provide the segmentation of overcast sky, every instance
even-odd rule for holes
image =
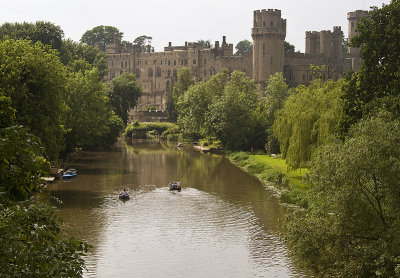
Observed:
[[[332,30],[333,26],[341,26],[346,38],[348,29],[347,22],[347,12],[361,9],[369,10],[371,6],[382,7],[382,3],[389,4],[391,0],[278,0],[200,0],[196,1],[184,0],[68,0],[1,0],[0,11],[0,24],[7,22],[34,22],[40,20],[49,21],[61,27],[67,38],[79,41],[83,33],[99,25],[107,25],[117,27],[124,35],[124,40],[131,41],[141,35],[147,35],[153,37],[153,43],[156,51],[162,51],[169,41],[174,45],[183,45],[185,41],[210,40],[212,43],[217,40],[222,41],[222,36],[227,36],[227,42],[235,44],[244,39],[251,40],[251,31],[253,20],[253,11],[261,9],[281,9],[282,17],[287,20],[287,32],[286,41],[295,45],[296,49],[304,53],[305,43],[305,31]]]

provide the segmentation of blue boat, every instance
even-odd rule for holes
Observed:
[[[68,179],[73,178],[77,176],[77,171],[74,169],[69,169],[62,175],[62,179]]]

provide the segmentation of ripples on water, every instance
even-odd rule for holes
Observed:
[[[266,199],[267,194],[260,184],[251,185],[255,181],[242,172],[232,173],[238,169],[225,162],[217,166],[222,168],[217,173],[229,173],[228,177],[220,177],[214,173],[212,180],[218,180],[218,184],[213,185],[211,179],[203,183],[211,187],[206,189],[198,182],[199,187],[185,187],[181,192],[171,191],[164,185],[145,182],[139,176],[146,176],[149,181],[157,177],[149,177],[145,170],[139,170],[131,165],[142,165],[140,169],[148,169],[154,166],[145,166],[143,161],[165,161],[159,154],[150,153],[143,159],[137,159],[124,156],[118,159],[110,154],[109,163],[114,167],[120,159],[129,161],[120,165],[130,164],[131,170],[124,170],[118,175],[118,169],[108,169],[105,165],[101,176],[92,174],[87,160],[81,167],[82,172],[75,181],[68,183],[58,183],[52,190],[54,194],[65,202],[60,212],[66,223],[81,232],[76,237],[85,239],[94,246],[92,255],[87,257],[85,277],[241,277],[306,277],[293,267],[288,257],[286,248],[278,238],[276,228],[276,219],[279,215],[280,208],[276,201]],[[123,202],[117,198],[117,190],[125,186],[131,190],[131,199]],[[186,185],[195,184],[205,172],[191,175],[192,181],[181,174]],[[248,184],[260,191],[251,191],[240,186],[234,190],[235,179],[240,184]],[[205,160],[196,153],[191,159],[195,161]],[[229,190],[221,189],[225,186],[221,180],[228,183]],[[195,168],[209,170],[202,164]],[[171,179],[166,173],[165,180],[164,184]],[[211,156],[201,163],[209,163]]]

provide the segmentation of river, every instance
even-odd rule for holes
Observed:
[[[68,181],[58,181],[48,187],[51,194],[63,202],[58,212],[69,234],[87,241],[93,246],[92,252],[86,259],[87,269],[84,273],[84,277],[265,277],[307,277],[295,268],[284,245],[279,237],[279,226],[278,219],[284,215],[285,209],[258,180],[238,169],[222,156],[203,154],[186,147],[180,150],[174,146],[170,146],[156,142],[147,142],[130,145],[121,144],[110,151],[102,152],[85,152],[72,166],[78,170],[78,177]],[[181,192],[169,191],[167,185],[169,181],[181,179],[183,188]],[[132,197],[126,201],[119,200],[117,194],[124,188],[128,189]]]

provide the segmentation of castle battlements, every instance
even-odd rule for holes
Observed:
[[[266,82],[273,73],[282,72],[291,88],[300,84],[309,84],[314,78],[310,69],[310,64],[319,66],[326,65],[332,72],[331,78],[338,78],[345,72],[351,69],[356,71],[361,62],[359,50],[353,47],[349,47],[349,53],[343,53],[343,32],[341,26],[334,26],[332,30],[312,31],[305,31],[305,53],[295,52],[285,52],[286,20],[282,18],[281,9],[263,9],[254,11],[253,25],[251,29],[251,34],[253,41],[253,51],[240,56],[233,56],[234,45],[226,41],[226,36],[223,36],[221,41],[215,41],[214,46],[197,42],[187,42],[183,45],[176,46],[169,42],[162,52],[144,52],[137,46],[130,44],[123,44],[116,40],[106,48],[109,73],[103,78],[107,81],[124,72],[128,72],[136,74],[137,79],[142,88],[142,94],[135,109],[139,111],[147,106],[154,106],[160,111],[165,110],[167,95],[177,80],[178,70],[183,67],[189,67],[197,80],[208,80],[225,68],[231,71],[237,70],[245,73],[257,82],[262,83]],[[349,40],[356,34],[356,26],[362,17],[370,15],[367,11],[358,10],[347,14],[349,25]],[[131,113],[131,120],[141,120],[137,118]]]

